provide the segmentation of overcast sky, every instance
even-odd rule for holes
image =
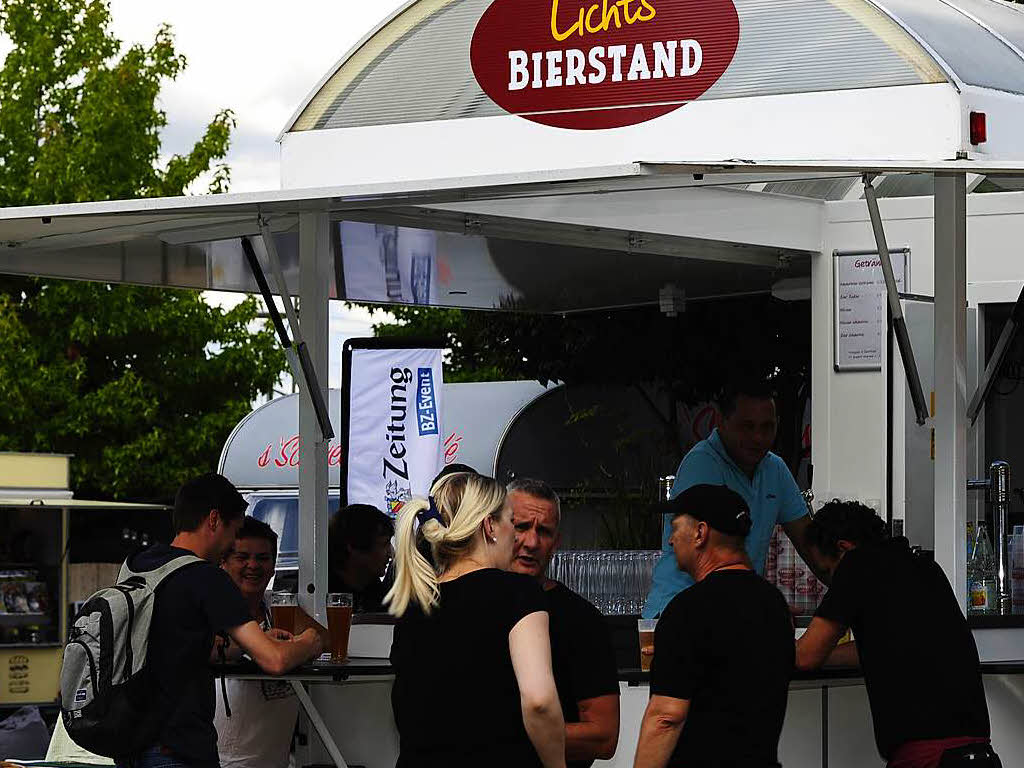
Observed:
[[[279,149],[275,139],[301,102],[333,65],[362,37],[402,4],[402,0],[333,0],[293,0],[287,3],[264,0],[112,0],[113,31],[125,44],[150,43],[161,22],[172,24],[178,51],[187,57],[188,67],[176,81],[165,86],[160,101],[170,121],[163,135],[163,147],[167,155],[187,152],[213,116],[223,107],[234,110],[238,123],[227,160],[232,170],[231,192],[279,189]],[[339,302],[331,302],[330,386],[340,386],[340,348],[346,337],[370,335],[368,313],[345,310]]]
[[[165,84],[159,103],[169,118],[163,137],[164,161],[169,155],[187,153],[216,112],[228,107],[238,119],[227,161],[232,171],[231,192],[275,190],[280,186],[279,149],[275,139],[302,101],[341,57],[357,42],[406,0],[289,0],[172,0],[110,0],[114,34],[127,46],[135,43],[150,44],[162,22],[172,25],[178,52],[187,56],[188,66],[175,82]],[[346,337],[371,335],[369,313],[347,310],[338,302],[331,302],[331,386],[340,386],[340,348]],[[233,303],[237,295],[206,293],[216,303]],[[9,42],[0,36],[0,59],[9,51]],[[191,192],[202,193],[207,185],[200,183]]]
[[[114,34],[125,43],[150,43],[161,22],[172,24],[178,51],[187,57],[188,67],[175,82],[166,86],[160,99],[169,119],[162,146],[169,153],[186,152],[215,114],[224,107],[234,110],[238,123],[228,161],[232,168],[232,192],[274,189],[279,188],[279,151],[275,138],[310,90],[356,42],[403,3],[399,0],[372,0],[363,3],[352,0],[274,0],[111,0]]]

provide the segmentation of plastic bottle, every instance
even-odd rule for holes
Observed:
[[[968,612],[973,615],[993,615],[999,613],[999,597],[995,558],[987,532],[986,522],[982,520],[978,522],[974,548],[968,567],[968,583],[969,587]]]

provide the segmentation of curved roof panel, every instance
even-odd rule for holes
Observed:
[[[999,0],[945,0],[950,4],[995,36],[1001,39],[1019,55],[1024,51],[1024,6],[1017,3],[1010,3]]]
[[[936,9],[934,14],[920,13],[920,23],[933,22],[936,36],[959,28],[971,41],[980,36],[994,52],[968,55],[949,50],[949,57],[966,70],[966,76],[946,70],[941,55],[932,54],[922,40],[885,10],[865,0],[734,0],[740,23],[740,39],[736,54],[723,76],[700,98],[713,99],[938,83],[960,78],[973,83],[975,71],[995,65],[998,84],[978,83],[1024,93],[1024,61],[973,20],[937,0],[895,0]],[[287,130],[302,131],[504,115],[505,111],[480,90],[470,64],[470,46],[475,27],[492,0],[420,0],[406,7],[350,54],[307,103]]]
[[[1024,58],[999,35],[994,35],[987,25],[980,24],[977,17],[957,7],[966,5],[960,0],[949,2],[942,0],[879,0],[885,9],[910,30],[953,70],[959,79],[965,84],[1024,94]],[[992,6],[992,11],[1002,10],[991,0],[976,5]]]

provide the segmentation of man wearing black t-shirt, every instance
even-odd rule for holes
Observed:
[[[905,539],[890,539],[885,523],[869,508],[857,502],[832,501],[818,510],[807,532],[830,576],[830,587],[804,635],[797,644],[797,666],[802,669],[813,669],[825,664],[862,666],[880,755],[899,768],[989,768],[1000,764],[989,744],[990,726],[976,645],[952,588],[938,564],[910,550]],[[849,627],[853,630],[855,641],[836,646]]]
[[[566,725],[566,753],[568,768],[587,768],[596,759],[610,759],[616,750],[619,726],[619,686],[615,656],[608,628],[602,616],[593,605],[558,582],[546,577],[546,570],[559,542],[560,504],[558,495],[546,482],[520,478],[508,487],[516,536],[512,570],[535,578],[543,588],[548,610],[553,672]]]
[[[694,485],[661,506],[663,511],[673,515],[670,540],[679,568],[690,574],[697,583],[673,598],[657,622],[651,671],[651,697],[642,722],[634,768],[663,768],[670,765],[691,768],[770,768],[778,766],[777,747],[783,724],[794,661],[794,631],[787,604],[779,591],[754,571],[743,543],[752,526],[749,510],[742,497],[725,486]]]
[[[205,561],[186,565],[166,579],[155,598],[146,662],[151,671],[150,722],[158,724],[158,735],[150,748],[118,760],[118,768],[218,768],[217,735],[213,725],[215,706],[213,676],[210,665],[215,635],[225,633],[252,657],[261,668],[272,674],[281,674],[321,653],[322,639],[313,628],[286,642],[266,634],[252,618],[237,586],[219,565],[230,549],[243,520],[246,501],[225,477],[211,473],[187,482],[177,493],[172,518],[176,535],[170,546],[156,545],[135,555],[129,563],[134,571],[153,570],[180,556],[195,555]]]

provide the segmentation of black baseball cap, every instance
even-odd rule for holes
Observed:
[[[688,488],[673,498],[658,505],[659,512],[676,516],[684,514],[707,524],[712,528],[726,535],[744,537],[751,531],[752,523],[749,508],[744,499],[736,492],[724,485],[698,484]]]

